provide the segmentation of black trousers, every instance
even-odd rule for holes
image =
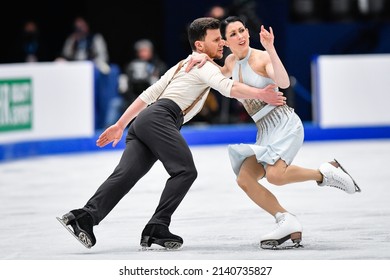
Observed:
[[[171,217],[187,193],[197,176],[197,172],[190,149],[181,134],[180,129],[183,123],[183,116],[178,104],[168,99],[161,99],[142,111],[130,125],[126,139],[126,146],[119,163],[113,172],[99,188],[86,204],[83,209],[92,215],[95,225],[99,224],[116,205],[151,168],[159,159],[170,176],[161,195],[159,203],[148,224],[161,224],[169,226],[171,221]]]

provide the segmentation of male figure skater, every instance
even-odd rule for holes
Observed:
[[[153,215],[142,232],[140,246],[147,247],[156,244],[169,249],[176,249],[182,246],[183,240],[180,236],[173,234],[169,231],[171,217],[181,202],[196,178],[197,172],[190,149],[180,132],[180,127],[200,111],[210,89],[213,88],[225,96],[233,98],[257,98],[274,105],[284,105],[286,98],[275,91],[275,85],[269,85],[263,89],[251,87],[223,76],[218,67],[211,62],[207,62],[202,68],[194,68],[188,74],[182,66],[186,64],[191,55],[186,59],[170,69],[154,84],[147,89],[130,105],[117,122],[105,130],[98,138],[97,145],[102,147],[112,142],[114,146],[119,142],[126,127],[130,124],[126,139],[126,146],[119,163],[113,172],[101,185],[96,192],[87,202],[83,208],[73,210],[57,219],[82,243],[89,249],[97,243],[93,231],[93,226],[98,225],[116,205],[151,168],[157,160],[160,160],[170,176],[161,195],[160,201]],[[193,53],[205,53],[212,59],[222,58],[224,44],[219,29],[219,20],[209,17],[195,19],[188,28],[188,37]]]

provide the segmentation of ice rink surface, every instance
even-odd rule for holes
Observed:
[[[170,230],[184,238],[183,248],[176,251],[162,250],[154,246],[152,250],[142,251],[139,244],[142,229],[154,211],[168,175],[159,161],[120,202],[117,206],[94,230],[98,243],[91,249],[86,249],[63,228],[56,218],[75,208],[82,207],[99,186],[111,173],[119,160],[122,150],[87,153],[45,156],[0,163],[0,211],[1,215],[0,256],[2,266],[9,260],[37,261],[50,260],[162,260],[179,260],[183,261],[200,260],[230,261],[235,260],[281,260],[286,261],[333,260],[353,260],[359,265],[360,261],[374,261],[390,265],[390,191],[388,163],[390,155],[390,140],[305,142],[292,164],[317,169],[321,163],[336,158],[354,178],[363,192],[350,195],[334,188],[319,187],[313,182],[298,183],[279,187],[271,185],[263,179],[262,183],[274,193],[285,208],[296,215],[303,225],[303,248],[280,251],[259,249],[259,237],[275,227],[274,218],[256,206],[236,184],[234,174],[231,169],[226,145],[191,147],[199,176],[172,218]]]

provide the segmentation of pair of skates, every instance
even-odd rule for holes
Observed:
[[[80,209],[75,209],[62,216],[62,218],[56,217],[59,222],[84,246],[89,249],[96,244],[96,239],[93,230],[93,225],[94,227],[92,216],[84,210]],[[148,249],[153,244],[160,245],[162,248],[175,250],[180,248],[183,244],[183,240],[181,237],[170,232],[168,226],[157,224],[147,224],[142,232],[140,244],[143,250]]]
[[[266,249],[286,249],[303,247],[300,243],[302,239],[302,226],[294,215],[287,213],[277,213],[275,217],[277,226],[272,232],[262,237],[260,244],[261,248]],[[89,214],[82,210],[73,210],[61,218],[57,217],[57,219],[75,238],[87,248],[90,248],[95,245],[96,239],[93,233],[93,223],[92,218]],[[319,186],[331,186],[342,190],[350,194],[361,191],[357,184],[336,159],[332,162],[322,164],[319,169],[323,176],[323,181],[318,183]],[[182,238],[171,233],[167,227],[156,225],[150,225],[146,226],[142,234],[140,245],[144,248],[150,247],[154,243],[169,249],[179,249],[183,243]],[[289,239],[292,239],[293,245],[281,245]]]
[[[276,223],[276,228],[270,233],[262,237],[260,243],[260,247],[264,249],[271,249],[275,250],[280,249],[290,249],[303,247],[300,243],[302,239],[302,226],[295,216],[287,212],[283,213],[278,213],[275,215]],[[352,194],[361,191],[355,181],[336,159],[332,162],[322,164],[319,169],[323,176],[323,181],[318,183],[319,186],[328,186],[337,188],[344,191],[349,194]],[[286,245],[282,243],[290,239],[292,240],[293,245]]]

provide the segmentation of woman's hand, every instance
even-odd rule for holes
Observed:
[[[265,26],[261,25],[261,30],[259,34],[260,36],[260,41],[263,46],[266,50],[272,48],[273,48],[274,42],[274,36],[273,32],[272,27],[270,27],[270,31],[268,31],[263,27]]]
[[[198,65],[198,68],[202,67],[208,60],[211,60],[209,56],[207,54],[203,53],[199,53],[195,54],[192,54],[187,64],[187,66],[185,70],[185,72],[189,72],[195,65]]]

